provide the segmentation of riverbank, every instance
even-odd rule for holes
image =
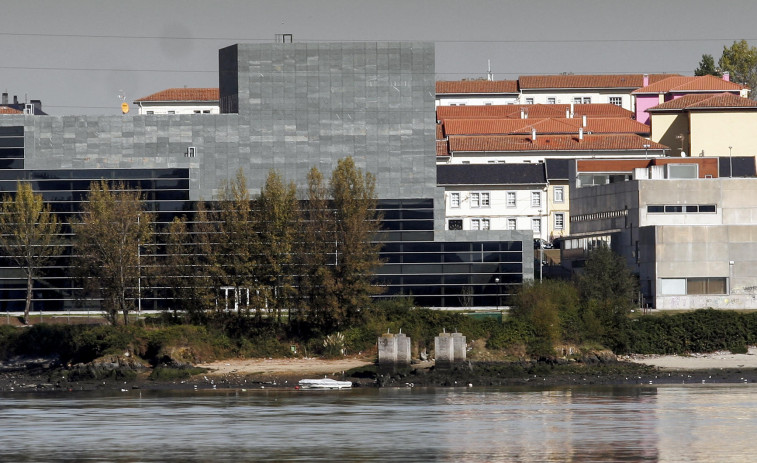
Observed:
[[[233,359],[197,365],[192,374],[176,369],[171,379],[155,379],[149,369],[114,369],[96,378],[81,374],[83,368],[71,369],[32,363],[13,367],[6,364],[0,371],[0,392],[75,391],[113,390],[125,392],[138,389],[161,390],[243,389],[292,388],[303,378],[325,377],[352,381],[355,387],[471,387],[516,386],[543,387],[581,385],[644,385],[722,383],[757,383],[757,351],[753,348],[746,354],[715,353],[686,356],[634,356],[613,360],[602,360],[591,362],[544,361],[496,362],[465,362],[448,366],[435,365],[433,361],[417,363],[404,368],[390,369],[377,367],[371,359],[358,357],[335,359],[300,358],[296,359]]]

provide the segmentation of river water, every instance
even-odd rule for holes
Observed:
[[[113,462],[382,461],[490,462],[495,461],[534,462],[749,462],[757,458],[757,386],[745,384],[613,387],[422,389],[355,389],[346,391],[240,390],[167,392],[163,391],[89,392],[27,394],[11,393],[0,395],[0,462]]]

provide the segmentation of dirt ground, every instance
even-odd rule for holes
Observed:
[[[751,369],[757,369],[757,347],[750,347],[747,354],[732,354],[729,352],[719,352],[703,354],[693,354],[685,356],[671,355],[662,356],[652,355],[634,355],[624,359],[632,362],[655,366],[663,370],[699,370],[722,369],[736,369],[740,368]]]
[[[258,375],[263,376],[284,375],[288,376],[295,375],[300,375],[304,377],[308,375],[339,375],[343,372],[355,368],[371,365],[374,361],[363,358],[347,358],[330,360],[311,358],[296,358],[294,359],[233,359],[214,362],[197,365],[198,367],[210,369],[210,374],[217,375]]]

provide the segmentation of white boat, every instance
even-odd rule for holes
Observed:
[[[339,381],[332,379],[326,378],[321,379],[303,379],[299,381],[299,387],[303,389],[344,389],[353,387],[351,381]]]

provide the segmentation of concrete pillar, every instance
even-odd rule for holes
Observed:
[[[435,359],[437,363],[449,363],[453,362],[454,356],[451,333],[444,333],[440,333],[435,339]]]
[[[459,333],[450,333],[442,332],[435,339],[435,358],[437,363],[446,363],[461,362],[466,360],[466,337]]]
[[[395,334],[385,333],[378,340],[378,360],[379,364],[410,364],[411,360],[411,339],[402,333]]]

